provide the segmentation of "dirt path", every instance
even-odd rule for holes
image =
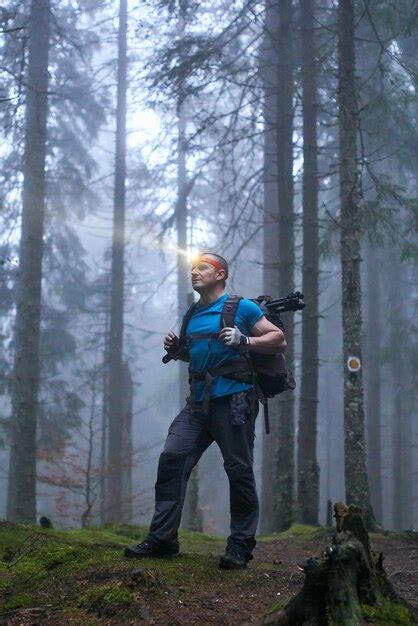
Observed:
[[[297,566],[309,557],[320,553],[325,547],[324,541],[304,541],[292,539],[259,543],[254,553],[255,558],[245,571],[231,573],[220,570],[216,580],[211,576],[205,589],[199,588],[198,593],[191,594],[189,589],[185,587],[173,588],[164,603],[152,601],[142,606],[140,618],[128,623],[180,626],[198,624],[238,625],[256,620],[276,602],[281,599],[288,599],[298,592],[303,583],[304,575]],[[384,552],[386,570],[397,591],[414,606],[418,609],[418,545],[383,537],[372,541],[373,550]],[[208,568],[217,567],[217,557],[209,557]],[[110,619],[109,624],[116,623]]]

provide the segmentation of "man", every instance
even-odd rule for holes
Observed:
[[[231,533],[228,538],[225,554],[220,558],[219,566],[226,569],[237,569],[246,567],[256,543],[255,536],[258,521],[259,509],[253,470],[253,456],[255,421],[258,410],[258,402],[252,384],[223,376],[210,376],[208,385],[207,372],[237,358],[241,346],[250,351],[267,354],[285,351],[286,344],[283,332],[266,319],[259,306],[250,300],[240,299],[236,313],[234,327],[221,328],[221,313],[225,302],[229,296],[225,289],[229,266],[224,258],[216,254],[206,252],[200,254],[192,264],[192,288],[201,295],[186,329],[188,340],[188,354],[183,360],[189,360],[192,385],[190,398],[170,426],[164,449],[160,457],[155,488],[156,495],[155,510],[148,536],[142,543],[125,548],[125,555],[132,558],[153,557],[173,557],[179,555],[178,531],[188,478],[202,454],[214,440],[221,450],[230,486]],[[171,350],[176,340],[174,333],[170,332],[165,337],[164,346],[167,351]],[[209,407],[204,401],[209,391],[210,396]]]

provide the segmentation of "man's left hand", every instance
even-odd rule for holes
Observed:
[[[246,339],[241,340],[241,338],[247,337],[238,329],[237,325],[234,328],[230,327],[226,327],[221,330],[219,334],[219,339],[224,343],[229,346],[233,348],[238,348],[242,343],[246,343]]]

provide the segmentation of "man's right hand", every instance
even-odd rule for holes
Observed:
[[[164,347],[167,352],[168,352],[174,348],[178,342],[179,338],[177,336],[174,332],[170,331],[165,337],[164,342]]]

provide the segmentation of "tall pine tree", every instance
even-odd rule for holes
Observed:
[[[48,60],[50,40],[50,0],[32,0],[29,23],[28,38],[29,53],[26,83],[25,142],[23,174],[24,180],[23,187],[22,220],[19,256],[19,270],[15,330],[15,348],[13,374],[11,440],[7,511],[8,520],[30,523],[36,522],[36,456],[37,410],[39,379],[39,351],[41,308],[41,289],[45,202],[45,172],[48,90]]]
[[[344,427],[346,498],[348,504],[361,506],[368,528],[374,527],[375,521],[370,499],[366,463],[364,410],[362,370],[350,371],[348,364],[349,357],[355,357],[361,364],[362,356],[362,327],[360,274],[362,227],[359,187],[359,171],[357,165],[357,124],[358,118],[355,77],[355,45],[354,0],[340,0],[338,10],[338,95],[339,117],[340,208],[342,295],[343,354],[344,364]]]
[[[124,299],[125,214],[126,154],[126,102],[127,80],[127,0],[120,0],[119,11],[117,101],[116,118],[116,142],[112,252],[111,271],[109,337],[108,349],[109,369],[108,391],[109,395],[108,416],[108,467],[106,517],[107,521],[116,521],[121,519],[124,498],[123,481],[124,468],[123,447],[124,406],[125,402],[124,391],[127,382],[125,378],[127,371],[123,361]]]
[[[301,0],[302,47],[302,79],[303,151],[303,290],[306,306],[302,316],[302,346],[301,381],[297,468],[298,484],[298,511],[302,522],[310,524],[318,524],[319,494],[319,468],[316,457],[318,390],[318,338],[319,316],[318,311],[319,289],[319,238],[318,215],[318,157],[317,134],[317,66],[314,34],[315,30],[314,0]]]

